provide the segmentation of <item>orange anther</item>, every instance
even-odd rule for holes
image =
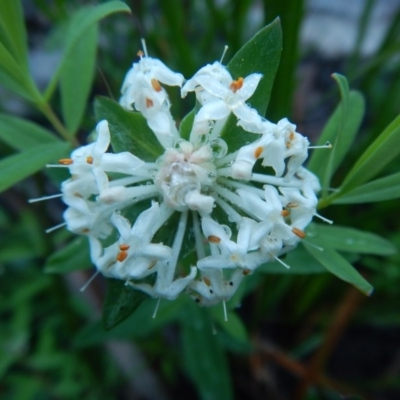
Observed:
[[[58,160],[58,163],[62,165],[69,165],[73,164],[73,160],[69,158],[64,158],[66,159],[62,159]]]
[[[221,239],[218,237],[214,235],[209,235],[211,236],[207,236],[209,237],[207,238],[210,243],[217,244],[221,242]]]
[[[93,164],[93,157],[92,156],[88,156],[86,159],[87,163],[89,164]]]
[[[211,286],[211,281],[208,279],[210,278],[204,277],[203,276],[203,280],[207,286]]]
[[[254,157],[257,159],[259,158],[263,150],[263,147],[261,146],[259,147],[257,147],[254,153]]]
[[[293,227],[292,230],[293,233],[299,237],[299,238],[304,239],[306,236],[305,232],[295,227]]]
[[[230,88],[234,94],[235,93],[243,86],[244,81],[243,77],[239,77],[237,80],[233,81],[230,85]]]
[[[122,251],[126,251],[131,247],[127,244],[122,244],[120,245],[119,246],[120,250]]]
[[[128,254],[126,251],[120,251],[117,255],[116,260],[120,262],[124,261],[127,258]]]
[[[146,108],[150,108],[153,107],[153,103],[154,104],[152,100],[148,98],[146,98]]]
[[[158,80],[153,78],[152,80],[151,78],[151,83],[153,88],[158,92],[159,92],[163,89],[162,88]]]
[[[88,228],[84,228],[80,231],[83,233],[88,233],[90,230]]]
[[[283,209],[281,212],[281,215],[284,217],[286,217],[290,215],[290,213],[287,209]]]

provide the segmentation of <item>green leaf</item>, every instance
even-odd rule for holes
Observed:
[[[373,178],[382,171],[385,166],[389,164],[392,160],[400,154],[400,114],[378,137],[367,149],[359,159],[346,177],[341,188],[341,192],[345,193],[368,181]]]
[[[335,79],[339,87],[340,92],[341,96],[340,111],[340,117],[339,121],[337,134],[333,143],[333,147],[329,154],[328,159],[326,163],[325,173],[322,179],[322,184],[323,196],[326,197],[329,189],[332,176],[334,172],[334,161],[335,163],[337,149],[341,147],[342,138],[344,137],[344,130],[347,123],[349,112],[348,106],[349,104],[349,89],[347,79],[343,76],[339,74],[332,74],[333,79]]]
[[[334,112],[325,126],[319,139],[317,145],[322,145],[327,142],[334,143],[334,158],[331,167],[331,174],[333,175],[343,160],[350,148],[353,142],[361,124],[365,109],[365,102],[363,97],[358,91],[350,91],[348,98],[348,113],[343,133],[339,142],[336,141],[339,130],[342,112],[342,103],[338,105]],[[317,175],[321,181],[327,173],[327,168],[328,164],[326,161],[328,156],[330,156],[329,152],[333,150],[317,149],[313,150],[307,168]]]
[[[25,150],[22,152],[8,157],[0,161],[0,191],[7,189],[11,186],[43,168],[48,163],[54,161],[65,156],[70,150],[70,144],[61,142],[59,143],[55,143],[38,145]]]
[[[181,311],[188,301],[193,301],[181,295],[178,299],[171,301],[161,301],[159,305],[157,299],[151,299],[147,297],[130,316],[116,326],[109,330],[105,331],[101,322],[94,322],[86,326],[79,332],[74,341],[77,347],[84,347],[96,345],[109,340],[129,340],[148,337],[154,332],[159,332],[165,326],[178,319]],[[156,317],[152,318],[153,312],[158,307]]]
[[[190,134],[193,124],[194,120],[195,112],[196,109],[194,109],[186,115],[182,120],[179,126],[180,136],[184,139],[189,140]]]
[[[282,46],[282,33],[279,19],[277,19],[261,30],[240,49],[230,61],[227,67],[233,78],[245,77],[253,73],[261,73],[263,76],[255,92],[248,102],[249,105],[257,110],[260,115],[264,116],[268,105],[274,80],[279,63]],[[227,143],[230,152],[237,150],[248,142],[254,141],[258,136],[248,132],[237,126],[237,118],[231,113],[222,131],[221,136]]]
[[[60,78],[61,100],[62,110],[67,129],[72,134],[76,133],[86,109],[91,88],[95,73],[98,30],[98,24],[96,23],[90,27],[75,47],[72,48],[70,55],[65,61],[62,66]]]
[[[182,329],[182,336],[183,358],[185,370],[195,385],[202,400],[218,400],[222,399],[227,400],[233,399],[233,394],[227,359],[225,354],[218,342],[216,335],[214,335],[210,316],[207,309],[199,308],[195,303],[189,303],[187,307],[187,312],[183,317],[181,321]]]
[[[246,328],[242,321],[234,311],[227,311],[227,321],[225,321],[223,309],[221,304],[211,309],[213,318],[224,331],[234,339],[241,343],[245,343],[249,344],[249,338],[247,333]]]
[[[95,6],[89,6],[79,9],[72,18],[70,23],[71,29],[66,37],[66,40],[64,52],[62,59],[46,90],[45,97],[48,100],[51,96],[55,88],[61,72],[64,70],[64,65],[69,62],[75,47],[81,42],[82,38],[86,36],[90,28],[102,19],[113,13],[120,12],[126,12],[130,13],[131,11],[128,5],[121,1],[111,1]]]
[[[138,112],[127,111],[114,101],[106,97],[97,97],[95,103],[95,113],[98,121],[105,119],[108,121],[110,129],[112,146],[115,152],[129,151],[143,160],[153,162],[163,153],[163,149],[153,132],[148,126],[146,119]]]
[[[395,199],[400,197],[400,173],[396,173],[391,175],[369,182],[354,189],[333,201],[334,204],[350,204],[363,203],[376,202]]]
[[[343,226],[315,224],[315,223],[309,226],[306,231],[308,238],[316,237],[318,241],[321,240],[325,243],[329,243],[330,247],[336,250],[354,253],[373,254],[385,256],[395,254],[397,251],[396,247],[389,241],[375,234]]]
[[[50,256],[47,261],[45,266],[44,271],[48,273],[67,273],[73,271],[87,269],[93,267],[90,258],[89,244],[87,238],[83,236],[80,236],[71,241],[70,243]]]
[[[323,251],[321,251],[307,243],[303,242],[303,244],[309,253],[329,271],[340,279],[353,285],[362,292],[368,296],[372,294],[373,288],[361,275],[348,261],[335,250],[330,247],[328,243],[321,240],[318,240],[317,244],[323,247]]]
[[[124,320],[135,311],[140,304],[146,299],[148,299],[148,295],[129,286],[126,286],[124,281],[112,279],[107,279],[107,291],[103,306],[103,326],[107,331],[117,325]]]
[[[0,40],[23,68],[25,72],[28,72],[27,43],[27,38],[25,29],[23,12],[20,0],[2,0],[0,3]]]
[[[41,96],[27,72],[23,70],[18,62],[13,57],[0,41],[0,81],[3,86],[23,97],[33,102],[40,102]]]
[[[34,123],[27,120],[5,114],[0,113],[0,139],[11,147],[17,150],[26,150],[34,146],[46,143],[56,143],[60,142],[56,136],[46,129]]]

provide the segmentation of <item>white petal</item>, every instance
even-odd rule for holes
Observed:
[[[245,78],[243,84],[243,85],[237,92],[237,93],[243,100],[247,100],[248,99],[252,96],[256,89],[262,76],[262,74],[257,73],[253,73]]]
[[[223,100],[211,100],[202,106],[198,112],[195,117],[195,121],[213,120],[217,120],[222,119],[226,117],[230,114],[231,110],[230,109]]]
[[[97,124],[96,129],[98,135],[95,144],[93,151],[93,156],[98,157],[102,154],[106,152],[109,146],[110,142],[110,133],[108,123],[106,120],[102,120]]]
[[[110,172],[116,172],[134,175],[135,171],[146,163],[140,159],[132,154],[128,152],[123,152],[115,154],[109,153],[105,153],[101,158],[101,166],[105,171]]]

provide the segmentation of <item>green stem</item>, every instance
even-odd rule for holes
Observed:
[[[37,105],[39,109],[46,117],[53,126],[55,130],[59,133],[59,135],[72,145],[74,147],[79,147],[79,143],[76,138],[70,135],[67,130],[64,126],[51,107],[48,103],[41,103]]]

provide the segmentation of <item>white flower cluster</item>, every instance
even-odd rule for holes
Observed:
[[[173,299],[185,291],[204,306],[227,301],[235,292],[243,279],[264,263],[276,260],[289,267],[278,258],[295,247],[305,236],[304,230],[316,214],[317,192],[320,188],[317,178],[302,166],[308,155],[309,143],[286,118],[276,124],[269,122],[246,103],[254,93],[263,75],[256,73],[234,80],[226,68],[219,62],[203,67],[190,79],[185,82],[183,76],[168,69],[161,61],[140,54],[140,59],[127,74],[122,88],[121,107],[141,113],[165,150],[163,155],[152,163],[142,161],[139,154],[124,152],[116,154],[107,153],[110,142],[110,134],[107,121],[101,121],[97,126],[97,141],[74,151],[69,159],[59,160],[70,169],[71,177],[62,184],[63,201],[69,206],[64,215],[68,230],[89,237],[92,262],[104,276],[125,280],[127,284],[156,298]],[[170,105],[167,93],[161,84],[179,86],[183,97],[194,91],[200,107],[195,115],[189,141],[181,138],[170,112]],[[241,128],[255,135],[255,140],[234,152],[229,152],[228,145],[221,137],[222,128],[232,112]],[[171,218],[178,221],[164,237],[163,242],[170,240],[169,245],[160,242],[159,234]],[[258,159],[261,166],[273,168],[275,175],[252,172]],[[182,251],[183,241],[191,243],[192,248]],[[182,261],[183,257],[192,266],[185,271]],[[149,207],[137,214],[143,205]]]

